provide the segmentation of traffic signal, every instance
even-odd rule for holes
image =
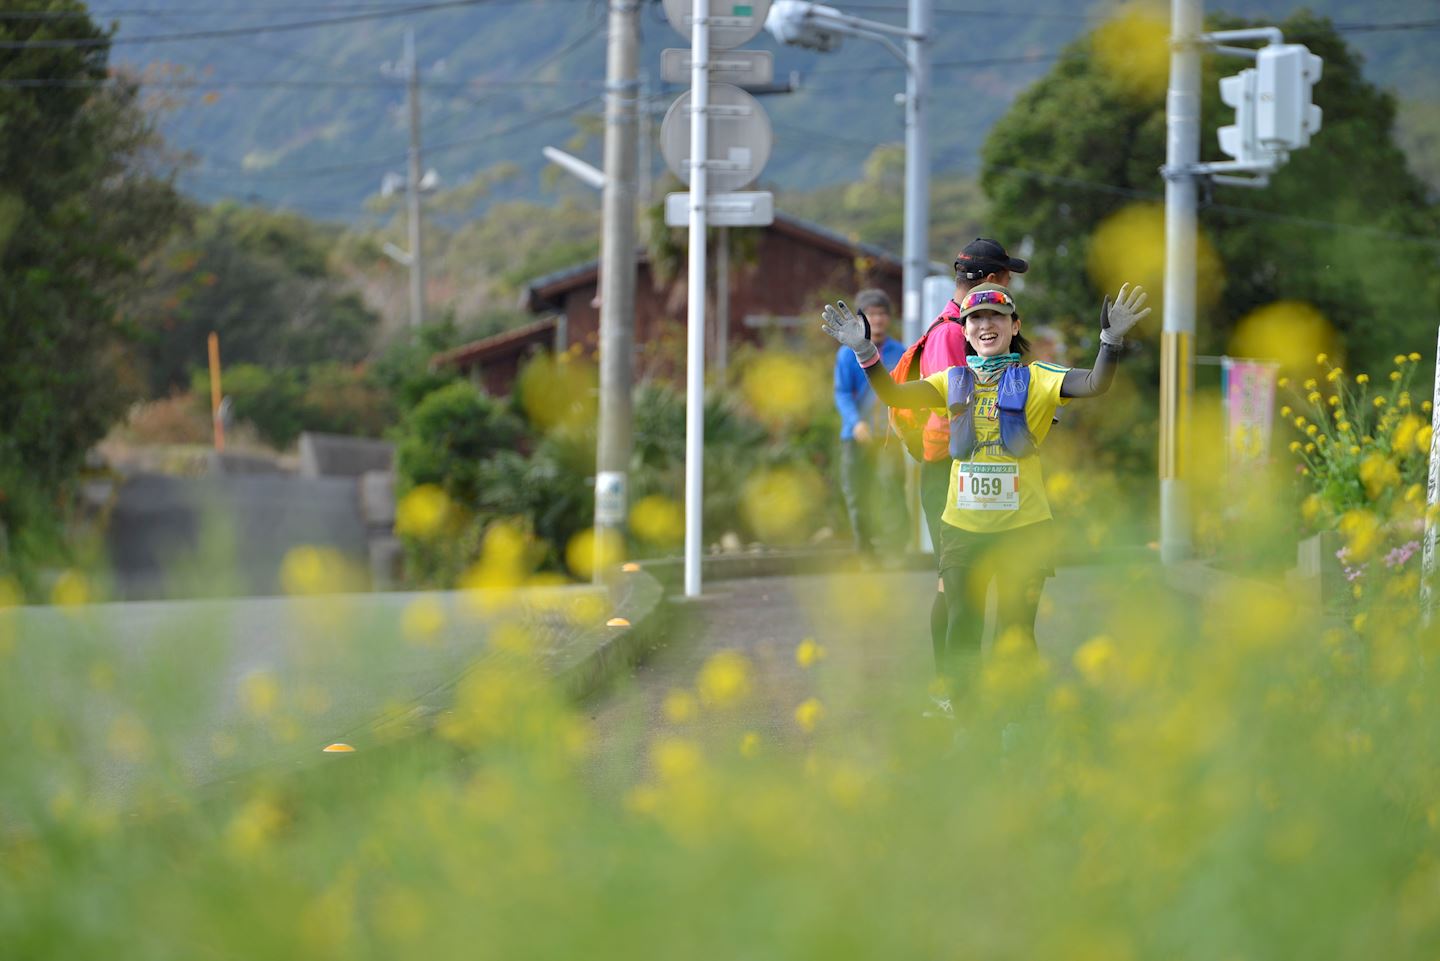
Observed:
[[[1269,153],[1261,151],[1256,138],[1256,109],[1257,69],[1247,68],[1238,74],[1220,79],[1220,91],[1222,102],[1235,109],[1235,124],[1220,127],[1218,132],[1220,150],[1240,163],[1257,164],[1275,159]]]
[[[1300,44],[1273,44],[1259,49],[1256,67],[1256,97],[1255,104],[1256,138],[1261,147],[1277,152],[1298,149],[1309,144],[1311,136],[1320,129],[1323,117],[1321,108],[1312,103],[1313,86],[1320,79],[1323,69],[1323,59]]]

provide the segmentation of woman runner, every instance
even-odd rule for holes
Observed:
[[[878,350],[868,340],[868,321],[841,302],[824,307],[822,330],[853,350],[880,402],[899,409],[936,409],[949,418],[951,470],[938,554],[947,614],[944,678],[952,695],[962,692],[978,668],[986,595],[991,579],[997,583],[997,640],[1015,632],[1034,649],[1034,627],[1045,579],[1053,574],[1053,524],[1038,453],[1058,408],[1073,398],[1097,396],[1108,391],[1118,365],[1125,334],[1150,313],[1143,288],[1124,284],[1113,302],[1106,296],[1101,311],[1100,346],[1093,369],[1067,368],[1041,362],[1026,364],[1012,346],[1022,346],[1021,323],[1012,294],[1003,286],[988,283],[975,286],[960,302],[960,317],[969,351],[966,366],[953,366],[920,380],[897,385],[880,362]]]

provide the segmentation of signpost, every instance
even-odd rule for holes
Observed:
[[[755,37],[763,27],[771,0],[663,0],[668,21],[691,45],[689,51],[674,48],[661,53],[665,79],[682,83],[687,64],[691,88],[668,111],[661,132],[662,149],[668,166],[692,190],[666,196],[667,223],[689,225],[687,357],[685,596],[694,598],[701,594],[701,562],[703,485],[706,259],[706,230],[713,207],[719,225],[764,225],[773,220],[773,198],[732,194],[755,180],[769,157],[772,140],[768,117],[755,99],[734,85],[716,82],[718,76],[746,83],[750,76],[773,75],[773,59],[748,50],[712,56],[713,51],[727,51]],[[689,214],[684,220],[669,215],[682,209]]]

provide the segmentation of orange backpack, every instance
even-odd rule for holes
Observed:
[[[927,409],[917,410],[892,408],[889,413],[891,429],[901,439],[910,455],[918,461],[948,459],[948,429],[936,431],[927,428],[932,412]],[[905,351],[891,372],[892,377],[898,384],[920,378],[919,358],[929,335],[941,324],[950,322],[951,318],[942,316],[933,323],[920,338]]]

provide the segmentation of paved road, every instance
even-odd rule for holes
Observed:
[[[934,671],[927,624],[935,576],[913,573],[822,575],[715,582],[703,600],[680,604],[668,643],[587,710],[597,736],[600,767],[617,779],[634,779],[640,772],[648,738],[672,725],[665,719],[664,700],[671,691],[694,688],[696,676],[707,659],[725,648],[741,651],[755,664],[754,695],[745,707],[745,725],[770,743],[793,745],[802,742],[793,712],[802,701],[815,696],[825,705],[827,725],[863,724],[878,711],[913,710],[917,715],[927,707],[926,686]],[[1158,568],[1151,567],[1091,566],[1061,568],[1048,584],[1037,625],[1037,643],[1058,670],[1068,670],[1074,649],[1101,631],[1108,612],[1129,591],[1158,588]],[[796,661],[796,647],[811,637],[828,652],[820,670],[802,668]]]

